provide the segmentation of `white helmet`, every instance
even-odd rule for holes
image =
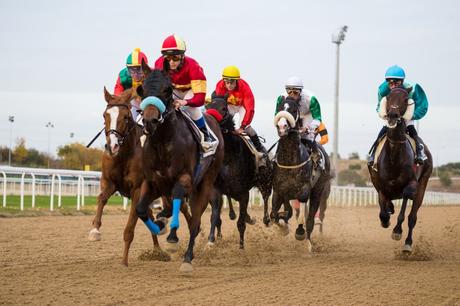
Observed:
[[[288,88],[303,89],[303,83],[301,79],[295,76],[293,76],[289,78],[286,83],[285,86],[286,90]]]

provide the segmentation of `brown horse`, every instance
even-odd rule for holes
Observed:
[[[127,266],[129,249],[134,237],[134,230],[137,220],[137,215],[135,209],[135,205],[138,201],[140,194],[140,188],[143,180],[142,157],[142,149],[140,141],[142,135],[142,128],[133,121],[130,110],[131,106],[130,104],[132,93],[131,89],[125,91],[120,96],[112,95],[104,88],[104,93],[107,106],[104,112],[106,143],[106,150],[103,156],[102,163],[102,173],[100,182],[101,192],[97,198],[97,212],[92,223],[94,228],[90,231],[89,240],[96,241],[101,239],[100,227],[103,210],[109,198],[117,191],[125,197],[129,197],[132,201],[127,223],[124,230],[124,247],[122,263]],[[154,248],[159,248],[157,236],[152,234]]]
[[[221,167],[224,156],[222,135],[217,121],[211,116],[205,115],[206,121],[220,142],[213,156],[202,158],[200,147],[189,127],[189,123],[182,112],[176,111],[172,95],[173,91],[169,78],[161,70],[152,70],[143,62],[145,79],[142,86],[138,90],[138,94],[144,98],[142,104],[143,112],[144,132],[147,136],[144,146],[143,162],[145,177],[141,190],[141,196],[136,209],[139,217],[154,234],[166,226],[158,220],[154,221],[147,215],[147,209],[151,200],[161,195],[173,198],[173,205],[171,229],[167,242],[178,242],[176,232],[178,228],[178,209],[185,206],[184,199],[188,198],[192,215],[189,226],[190,238],[181,271],[192,271],[193,249],[196,237],[200,229],[201,217],[210,200],[214,182]]]
[[[402,88],[394,88],[386,98],[386,117],[388,129],[386,142],[377,161],[377,171],[370,166],[368,167],[372,182],[378,193],[380,209],[379,217],[384,228],[388,228],[390,224],[390,214],[394,214],[394,207],[392,200],[403,198],[403,200],[399,216],[397,220],[397,225],[393,228],[392,237],[395,240],[400,240],[402,235],[402,224],[404,220],[407,203],[408,199],[413,200],[412,208],[408,218],[409,231],[402,251],[411,253],[412,249],[412,232],[417,220],[417,213],[422,203],[426,187],[433,168],[432,156],[425,144],[425,151],[427,158],[422,166],[417,166],[414,161],[414,153],[408,140],[406,134],[406,124],[404,119],[408,107],[413,101],[409,99],[409,91]]]

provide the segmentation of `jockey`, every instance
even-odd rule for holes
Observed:
[[[300,78],[293,76],[288,79],[285,85],[287,95],[297,101],[300,105],[299,109],[301,122],[300,123],[301,140],[303,144],[310,148],[311,152],[319,152],[315,140],[318,129],[321,137],[320,144],[325,144],[328,140],[327,131],[325,128],[321,118],[321,110],[319,102],[315,95],[303,89],[303,83]],[[277,106],[282,103],[287,98],[281,94],[277,100]]]
[[[257,150],[262,153],[267,153],[267,149],[262,145],[256,132],[250,125],[254,115],[254,109],[255,103],[253,94],[249,85],[246,81],[240,78],[240,70],[235,66],[228,66],[223,69],[222,78],[217,84],[213,95],[223,96],[228,93],[227,100],[229,112],[232,116],[239,112],[239,120],[241,123],[239,128],[234,132],[237,134],[241,134],[244,132],[249,135]]]
[[[140,106],[141,98],[137,96],[136,88],[141,85],[144,77],[143,72],[141,66],[143,59],[147,65],[148,61],[146,55],[140,51],[140,48],[135,48],[133,52],[129,55],[126,61],[126,68],[120,71],[117,80],[114,91],[114,95],[120,95],[124,91],[128,89],[133,88],[133,93],[136,95],[131,102],[131,111],[134,121],[137,117],[141,111]]]
[[[409,93],[409,99],[413,100],[415,104],[415,109],[412,118],[405,121],[406,123],[407,131],[410,137],[414,139],[416,146],[416,154],[415,163],[422,165],[427,157],[424,152],[423,140],[419,137],[414,125],[414,121],[423,118],[427,112],[428,108],[428,101],[425,92],[419,84],[415,83],[413,84],[405,81],[405,71],[400,67],[396,65],[388,68],[385,74],[385,81],[378,87],[378,104],[376,109],[379,113],[382,98],[387,96],[393,88],[400,87],[406,89],[411,89]],[[369,153],[368,165],[372,166],[374,162],[376,148],[381,139],[386,133],[388,128],[385,125],[381,130]]]
[[[208,130],[201,109],[205,102],[206,90],[206,79],[202,67],[193,59],[185,55],[186,48],[185,41],[173,34],[167,37],[163,42],[161,50],[162,56],[157,59],[155,63],[155,69],[159,69],[165,71],[169,76],[174,88],[173,92],[176,108],[182,107],[182,110],[188,113],[203,134],[206,146],[213,146],[216,141]]]

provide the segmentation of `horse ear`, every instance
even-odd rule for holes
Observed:
[[[104,85],[104,96],[107,103],[109,103],[113,98],[113,97],[108,91]]]
[[[141,64],[144,75],[144,77],[147,77],[150,73],[152,71],[151,69],[145,61],[143,58]]]
[[[407,93],[409,94],[412,90],[413,89],[412,86],[408,88],[406,88]]]

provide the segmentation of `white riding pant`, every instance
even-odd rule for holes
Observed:
[[[246,111],[243,106],[229,105],[228,104],[228,109],[231,116],[232,114],[235,125],[238,129],[241,125],[241,123],[244,118]],[[253,136],[257,135],[255,130],[249,125],[244,129],[245,133],[249,135],[249,136]]]

